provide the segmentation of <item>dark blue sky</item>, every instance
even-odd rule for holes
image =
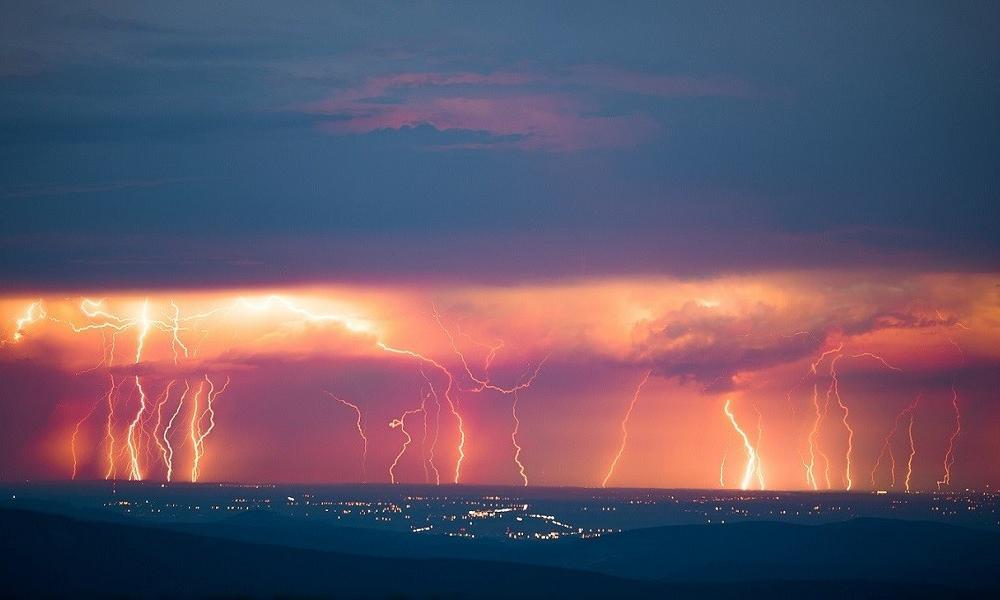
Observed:
[[[302,3],[292,7],[270,3],[5,2],[0,30],[0,284],[7,290],[84,287],[197,286],[318,280],[469,279],[500,281],[583,275],[654,273],[682,276],[792,268],[873,267],[994,270],[1000,258],[997,161],[1000,156],[1000,12],[994,3],[871,3],[830,6],[819,3],[509,3]]]

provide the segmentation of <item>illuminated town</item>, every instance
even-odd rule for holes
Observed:
[[[220,522],[246,514],[267,514],[336,527],[372,529],[428,536],[522,540],[556,540],[566,538],[591,538],[632,529],[674,525],[738,523],[748,521],[773,521],[812,525],[861,518],[887,518],[948,523],[989,530],[1000,530],[1000,493],[993,491],[933,492],[901,494],[865,493],[758,492],[557,488],[502,488],[494,493],[474,486],[315,486],[223,484],[185,484],[82,482],[72,486],[61,484],[7,484],[3,488],[7,506],[31,509],[56,495],[70,512],[99,510],[135,521],[161,524]]]

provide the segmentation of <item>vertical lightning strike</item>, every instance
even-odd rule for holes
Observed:
[[[763,487],[763,478],[760,473],[759,458],[756,449],[745,432],[739,425],[731,408],[731,399],[727,398],[723,408],[723,412],[732,426],[743,442],[745,451],[747,455],[747,461],[741,483],[741,490],[748,490],[756,473],[762,489]]]
[[[376,345],[383,350],[390,353],[408,356],[433,366],[445,375],[447,384],[443,394],[450,411],[456,420],[459,436],[459,442],[457,446],[458,456],[455,467],[453,483],[460,483],[461,467],[466,455],[465,451],[466,433],[464,427],[464,420],[457,408],[456,402],[450,397],[454,384],[454,379],[449,370],[440,363],[432,359],[411,350],[399,349],[390,346],[379,340]]]
[[[171,390],[176,381],[171,379],[168,383],[163,393],[156,403],[156,408],[155,413],[156,417],[156,421],[151,435],[159,451],[165,466],[169,472],[169,467],[167,467],[168,455],[168,448],[161,442],[161,438],[159,431],[162,424],[162,411],[163,407],[169,400]]]
[[[147,407],[146,402],[146,395],[140,381],[140,377],[137,373],[134,378],[136,388],[139,393],[139,407],[127,431],[127,436],[126,440],[130,458],[130,472],[129,479],[138,481],[143,479],[138,457],[138,442],[136,438],[135,430],[141,419]],[[143,303],[139,319],[139,330],[134,363],[138,365],[141,361],[142,352],[145,344],[145,339],[149,331],[148,306],[148,297]]]
[[[955,460],[954,451],[956,441],[962,431],[962,422],[961,413],[958,400],[958,394],[953,377],[951,387],[952,395],[951,402],[955,417],[955,427],[949,439],[948,444],[943,461],[943,475],[941,480],[937,482],[938,490],[943,486],[951,486],[951,470]],[[966,363],[965,353],[961,346],[957,343],[951,335],[947,335],[948,341],[954,346],[958,353],[963,367]],[[957,321],[956,324],[967,331],[969,327]],[[937,312],[940,319],[942,316],[940,311]]]
[[[756,473],[759,489],[764,490],[766,486],[762,460],[760,454],[761,443],[763,434],[763,418],[756,401],[753,406],[757,416],[757,435],[755,445]]]
[[[433,312],[433,318],[447,338],[454,353],[459,359],[464,369],[466,376],[475,384],[474,388],[465,391],[476,393],[486,390],[494,391],[506,395],[513,394],[512,409],[515,429],[511,435],[514,448],[514,461],[522,479],[527,486],[527,478],[523,464],[519,460],[521,449],[516,440],[518,423],[516,412],[517,392],[531,386],[539,374],[548,357],[543,358],[528,375],[521,377],[517,384],[509,387],[505,387],[494,384],[490,379],[489,371],[498,351],[504,347],[504,340],[499,340],[492,345],[477,342],[459,329],[459,333],[477,345],[488,349],[484,364],[483,376],[478,376],[473,373],[466,357],[459,347],[453,335],[445,325],[435,306]]]
[[[818,483],[815,472],[816,468],[816,459],[817,453],[824,462],[826,471],[826,484],[828,489],[830,487],[829,476],[829,466],[830,462],[828,457],[822,450],[817,443],[817,439],[824,414],[820,406],[819,399],[818,384],[814,383],[814,386],[812,398],[815,416],[812,428],[808,437],[809,463],[805,465],[807,483],[811,486],[814,491],[819,489]]]
[[[602,482],[602,487],[606,488],[609,481],[613,474],[616,467],[624,452],[628,439],[628,423],[632,413],[638,401],[641,391],[651,376],[652,368],[646,372],[636,388],[621,423],[621,428],[622,436],[619,448]]]
[[[829,407],[831,396],[836,399],[836,403],[842,412],[842,423],[847,433],[847,448],[845,454],[845,473],[844,478],[846,490],[850,491],[853,487],[852,469],[855,431],[850,424],[850,411],[848,406],[844,401],[840,393],[840,384],[837,369],[837,363],[845,355],[839,354],[831,360],[829,372],[830,380],[830,386],[827,392],[827,407]],[[870,352],[857,353],[848,357],[853,359],[866,358],[871,358],[877,361],[890,370],[901,372],[901,369],[890,364],[882,357]]]
[[[955,428],[949,438],[948,444],[943,463],[943,477],[937,484],[939,489],[943,486],[950,486],[951,480],[951,468],[955,461],[954,452],[955,441],[961,433],[962,429],[961,414],[958,401],[958,393],[953,383],[951,387],[952,395],[951,402],[955,417]]]
[[[169,433],[175,421],[183,406],[185,398],[190,390],[190,386],[187,380],[185,380],[185,388],[179,399],[178,403],[163,432],[162,438],[166,449],[165,459],[166,471],[166,481],[170,482],[172,478],[173,468],[173,461],[174,451],[169,438]]]
[[[528,477],[527,477],[524,464],[520,461],[520,456],[522,449],[517,440],[517,435],[519,431],[520,421],[517,414],[518,395],[516,390],[513,394],[511,409],[514,427],[511,433],[511,437],[512,445],[514,450],[513,459],[518,469],[520,477],[522,478],[524,486],[528,487]]]
[[[100,397],[93,404],[90,409],[80,420],[76,422],[74,430],[71,436],[71,441],[70,445],[72,460],[72,468],[71,479],[75,480],[78,470],[78,461],[76,447],[76,441],[79,435],[80,429],[83,423],[89,419],[94,413],[100,403]]]
[[[890,488],[895,487],[896,479],[895,473],[896,467],[895,456],[892,449],[892,442],[898,429],[902,417],[913,410],[914,405],[912,404],[904,408],[897,414],[891,428],[885,437],[879,454],[872,469],[870,477],[871,484],[873,489],[877,487],[876,476],[879,467],[884,456],[888,456],[891,462],[890,475],[891,473]]]
[[[906,492],[910,492],[911,488],[910,484],[911,482],[913,470],[913,463],[916,452],[915,438],[913,431],[915,419],[915,412],[921,398],[918,394],[914,402],[910,411],[910,417],[908,429],[908,434],[910,449],[910,453],[908,457],[906,474],[904,482],[904,488]]]
[[[816,457],[817,453],[824,460],[825,468],[826,487],[830,488],[830,479],[829,474],[830,462],[827,456],[818,445],[818,437],[825,411],[821,411],[818,393],[818,383],[814,383],[813,395],[812,397],[815,417],[808,438],[809,462],[805,467],[806,480],[813,490],[818,490],[819,486],[816,476]],[[810,370],[813,375],[818,375],[818,367],[827,356],[841,352],[843,348],[843,342],[835,348],[831,348],[821,353],[817,359],[810,364]]]
[[[440,400],[431,381],[421,368],[420,373],[427,384],[431,395],[434,398],[436,407],[435,416],[435,423],[434,434],[428,449],[427,458],[427,465],[434,475],[435,483],[440,486],[440,474],[434,462],[434,455],[440,429],[440,423],[441,405]],[[425,427],[427,415],[425,411]]]
[[[366,471],[368,447],[368,439],[364,430],[362,413],[359,407],[355,404],[345,400],[335,395],[328,391],[325,391],[326,394],[341,404],[353,410],[356,416],[356,429],[361,440],[362,444],[362,457],[361,466],[362,482],[366,484]]]
[[[427,458],[427,443],[429,428],[429,421],[428,423],[429,414],[427,410],[427,401],[433,396],[429,390],[421,392],[421,403],[420,408],[422,415],[423,434],[421,440],[421,449],[422,465],[424,472],[424,482],[429,484],[430,478],[430,471],[429,462]]]
[[[394,429],[399,428],[405,438],[399,452],[395,457],[388,470],[391,484],[396,484],[395,471],[399,461],[405,453],[407,448],[412,441],[412,437],[405,428],[405,417],[421,412],[422,409],[418,408],[405,411],[397,418],[389,422],[389,427]]]
[[[113,432],[114,408],[114,394],[117,387],[114,380],[114,376],[109,374],[110,383],[106,398],[108,410],[107,413],[105,439],[107,450],[107,470],[105,476],[105,480],[111,479],[116,475],[114,455],[115,438]]]
[[[200,449],[199,445],[200,431],[199,423],[201,414],[200,411],[200,398],[205,386],[205,381],[201,381],[192,398],[192,405],[191,416],[189,426],[189,436],[192,446],[192,458],[191,481],[197,483],[198,473],[198,468],[200,460]]]
[[[852,473],[852,464],[854,431],[849,422],[850,412],[848,406],[843,401],[839,391],[839,380],[836,368],[836,364],[843,355],[837,355],[831,360],[830,371],[831,383],[827,393],[827,402],[829,402],[831,392],[836,399],[837,403],[843,414],[842,418],[842,422],[847,433],[847,448],[845,454],[845,486],[847,491],[851,490],[853,486]]]
[[[725,473],[725,468],[728,452],[727,450],[723,455],[720,463],[719,474],[719,485],[721,489],[725,489],[725,481],[724,477]]]
[[[231,379],[227,377],[226,381],[222,388],[216,391],[214,382],[205,374],[204,379],[208,384],[209,389],[206,395],[206,406],[199,416],[198,411],[198,392],[194,398],[194,411],[192,415],[192,424],[191,437],[194,451],[191,475],[191,482],[197,482],[200,476],[201,462],[205,453],[205,440],[214,429],[216,424],[213,403],[228,387]],[[208,427],[202,430],[201,423],[206,416],[208,417]],[[203,384],[199,389],[199,394],[204,388]]]
[[[130,460],[130,470],[129,479],[133,481],[141,481],[143,478],[138,458],[138,444],[136,437],[135,430],[142,416],[146,409],[146,396],[137,374],[134,379],[136,388],[139,392],[140,402],[139,407],[134,417],[127,430],[127,435],[126,439]]]

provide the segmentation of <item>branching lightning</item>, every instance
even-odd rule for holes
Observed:
[[[898,412],[894,420],[891,428],[883,440],[882,447],[871,472],[870,478],[871,484],[873,489],[877,487],[876,478],[877,472],[883,458],[887,456],[890,460],[890,488],[894,488],[896,484],[896,464],[895,455],[893,451],[892,444],[903,416],[911,414],[915,410],[919,397],[915,401]]]
[[[139,481],[143,479],[142,472],[139,464],[138,455],[138,444],[135,431],[138,424],[142,416],[146,409],[146,396],[137,374],[134,378],[136,388],[139,393],[140,403],[137,411],[127,430],[127,434],[126,441],[129,453],[130,465],[129,480]]]
[[[24,338],[25,330],[28,326],[40,320],[45,319],[47,315],[41,300],[29,304],[23,315],[16,320],[15,328],[10,340],[0,340],[0,347],[9,343],[18,343]]]
[[[830,460],[819,447],[817,439],[821,428],[823,418],[828,414],[831,403],[834,399],[841,412],[841,422],[846,433],[847,441],[844,459],[844,488],[849,491],[854,487],[853,475],[854,431],[850,421],[850,409],[840,393],[840,382],[836,364],[843,358],[859,359],[864,358],[872,358],[887,368],[897,372],[903,370],[892,365],[879,355],[867,352],[846,356],[842,353],[844,344],[840,343],[837,347],[826,350],[814,361],[810,364],[810,370],[814,375],[818,374],[818,368],[825,358],[832,355],[828,374],[831,381],[827,390],[825,403],[821,410],[818,395],[818,384],[814,383],[813,397],[814,417],[813,424],[808,437],[809,462],[804,464],[807,485],[816,491],[819,487],[816,474],[816,457],[818,453],[825,463],[824,477],[827,489],[831,488]]]
[[[180,397],[178,403],[163,432],[163,441],[166,448],[165,461],[167,482],[172,481],[174,450],[169,437],[169,433],[178,415],[181,411],[186,397],[190,390],[190,383],[185,379],[185,388]]]
[[[419,353],[409,350],[394,348],[378,340],[377,346],[387,352],[411,357],[430,365],[442,372],[446,379],[446,386],[443,394],[450,411],[455,419],[459,434],[459,441],[457,447],[457,458],[454,472],[453,483],[460,483],[462,464],[465,458],[465,449],[466,433],[464,427],[464,421],[457,407],[456,401],[450,396],[454,385],[454,378],[449,370],[440,363]]]
[[[216,392],[214,382],[205,374],[204,380],[193,398],[194,409],[192,413],[190,436],[193,448],[193,462],[191,472],[191,482],[198,482],[201,472],[201,462],[205,454],[205,441],[215,427],[214,401],[227,389],[230,383],[228,376],[223,387]],[[204,410],[199,412],[199,398],[204,390],[206,382],[209,388],[205,395],[206,403]],[[203,428],[202,423],[207,416],[208,420],[208,426]]]
[[[388,472],[391,484],[396,484],[395,470],[398,466],[399,461],[405,453],[409,445],[412,441],[412,437],[406,429],[405,424],[406,417],[420,412],[424,409],[418,408],[405,411],[397,418],[389,422],[389,427],[394,429],[398,428],[404,436],[404,441],[399,451],[389,468]]]
[[[529,485],[525,467],[520,458],[522,449],[517,440],[520,423],[517,413],[518,392],[530,387],[539,375],[542,368],[549,358],[545,356],[535,367],[526,374],[513,386],[506,387],[495,384],[490,379],[489,370],[499,351],[505,344],[503,340],[498,340],[491,345],[478,342],[470,336],[459,329],[460,334],[474,344],[488,350],[483,365],[483,375],[479,376],[474,374],[465,355],[459,347],[453,335],[444,324],[435,306],[433,313],[434,320],[447,338],[454,353],[459,359],[467,377],[476,385],[469,389],[461,389],[465,392],[479,393],[488,390],[513,396],[511,406],[513,426],[511,436],[513,451],[513,461],[521,479],[524,485]]]
[[[814,383],[812,398],[815,417],[808,438],[809,463],[805,467],[806,480],[813,490],[819,489],[816,473],[816,458],[817,454],[823,459],[825,467],[826,488],[830,488],[830,480],[829,476],[830,462],[828,457],[818,445],[818,437],[825,411],[821,410],[819,399],[818,383]],[[840,352],[844,349],[842,343],[837,347],[824,351],[817,359],[810,364],[811,374],[817,375],[819,366],[826,357]]]
[[[163,416],[163,407],[169,400],[171,390],[176,381],[170,380],[161,396],[157,401],[155,410],[156,420],[151,436],[155,443],[162,459],[164,465],[168,472],[172,469],[168,465],[169,456],[168,455],[168,448],[165,441],[161,441],[160,428],[162,424]]]
[[[435,421],[434,434],[428,448],[427,459],[427,465],[434,476],[435,484],[440,485],[440,473],[434,462],[434,456],[440,429],[441,402],[432,383],[421,368],[420,372],[428,387],[431,396],[435,401]],[[425,427],[427,414],[425,410]]]

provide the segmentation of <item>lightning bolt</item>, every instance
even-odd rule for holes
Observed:
[[[435,306],[433,310],[433,316],[436,322],[447,338],[453,351],[459,359],[468,378],[477,385],[473,388],[461,391],[478,392],[489,390],[507,395],[530,387],[538,375],[546,360],[544,359],[537,365],[531,376],[510,387],[502,387],[491,382],[487,371],[497,352],[504,344],[502,340],[495,345],[491,347],[485,363],[487,369],[483,377],[478,377],[473,373],[465,356],[458,346],[453,336],[445,326]]]
[[[958,401],[958,393],[953,383],[951,387],[952,395],[951,402],[955,417],[955,428],[949,438],[948,444],[943,463],[943,475],[942,480],[937,482],[939,490],[941,486],[950,486],[951,478],[951,469],[955,461],[954,452],[955,443],[962,430],[961,414]]]
[[[836,368],[836,364],[844,355],[837,355],[831,360],[830,369],[830,375],[831,381],[830,386],[827,392],[827,406],[829,405],[831,392],[836,399],[837,403],[843,414],[842,418],[842,422],[847,433],[847,449],[845,453],[845,482],[846,490],[849,491],[853,488],[852,471],[852,463],[854,431],[849,422],[849,418],[850,412],[848,407],[842,399],[839,390],[839,380]]]
[[[420,372],[426,383],[432,397],[434,398],[436,407],[434,435],[428,450],[427,461],[427,465],[434,475],[435,483],[440,485],[440,474],[434,462],[434,456],[440,428],[441,403],[432,383],[421,368]],[[425,427],[426,425],[426,413],[425,411]]]
[[[843,349],[843,342],[838,347],[827,350],[822,353],[815,361],[811,363],[811,370],[812,374],[817,375],[818,373],[817,369],[822,362],[827,356],[841,352]]]
[[[955,427],[949,438],[948,444],[943,461],[943,475],[941,480],[937,482],[938,490],[941,486],[951,486],[951,470],[955,460],[954,451],[956,441],[962,431],[962,421],[958,395],[953,376],[951,387],[952,396],[951,402],[955,418]],[[946,335],[948,340],[955,347],[960,357],[963,368],[966,363],[965,353],[961,346],[950,335]],[[955,324],[968,331],[969,327],[959,322]],[[938,317],[944,319],[939,310],[937,311]]]
[[[427,401],[432,397],[432,393],[428,390],[424,392],[422,389],[420,410],[422,414],[423,434],[421,441],[421,449],[422,465],[424,472],[424,480],[427,484],[430,480],[430,466],[427,457],[427,441],[429,429],[429,425],[428,420],[429,416],[427,408]]]
[[[433,318],[447,338],[454,353],[459,359],[468,378],[476,385],[472,388],[461,391],[477,393],[488,390],[500,393],[504,395],[513,395],[511,412],[514,426],[511,433],[511,437],[513,449],[513,461],[525,486],[528,482],[525,468],[520,459],[522,449],[517,440],[520,422],[517,414],[518,392],[530,387],[539,375],[543,366],[548,360],[547,356],[540,361],[532,371],[525,375],[513,386],[505,387],[493,383],[490,379],[489,370],[499,350],[503,348],[505,344],[503,340],[497,340],[494,344],[490,345],[478,342],[459,328],[459,333],[474,344],[488,350],[484,361],[482,377],[474,374],[466,357],[458,345],[453,335],[445,325],[437,308],[433,306]]]
[[[454,383],[454,378],[449,370],[440,363],[419,353],[409,350],[394,348],[379,340],[376,345],[383,350],[390,353],[407,356],[432,366],[437,369],[445,376],[447,384],[443,394],[450,411],[456,422],[459,433],[459,441],[457,447],[458,456],[455,467],[453,482],[457,484],[460,480],[462,464],[465,458],[465,451],[466,433],[464,427],[464,420],[458,410],[456,402],[451,396]]]
[[[602,482],[602,487],[606,488],[609,481],[612,476],[617,465],[622,456],[628,441],[628,423],[638,401],[641,391],[651,376],[652,370],[650,368],[644,375],[637,386],[621,423],[621,428],[622,436],[619,448],[613,460],[610,465]]]
[[[819,364],[828,356],[835,354],[830,362],[829,373],[830,383],[826,396],[826,401],[821,414],[819,407],[817,386],[814,385],[813,401],[816,414],[812,429],[808,437],[810,461],[806,467],[806,481],[814,490],[818,489],[815,473],[815,455],[819,452],[825,461],[825,476],[827,487],[830,488],[830,462],[827,457],[817,450],[816,440],[822,420],[829,410],[831,399],[835,399],[838,407],[842,413],[841,422],[847,434],[847,447],[845,453],[845,467],[844,480],[846,490],[850,491],[853,487],[853,456],[855,431],[850,423],[850,409],[841,396],[839,376],[837,369],[837,362],[845,357],[842,353],[843,343],[836,348],[825,351],[811,365],[811,372],[817,375]],[[897,371],[903,370],[890,364],[882,357],[869,351],[848,356],[852,359],[871,358],[878,361],[890,370]]]
[[[880,452],[875,462],[870,475],[870,481],[873,489],[877,488],[876,475],[880,465],[884,457],[888,456],[891,461],[891,482],[890,487],[895,487],[895,458],[892,449],[892,441],[898,429],[902,417],[907,414],[911,407],[906,407],[897,413],[892,426],[883,440]]]
[[[196,482],[198,477],[198,468],[200,460],[200,449],[199,445],[200,431],[199,423],[201,414],[200,411],[200,398],[205,386],[205,381],[201,381],[192,398],[192,408],[189,426],[189,436],[192,446],[193,457],[192,461],[191,478],[191,482]]]
[[[30,325],[38,321],[46,318],[46,312],[41,300],[30,303],[22,316],[16,320],[14,332],[10,340],[0,340],[0,347],[9,344],[17,343],[24,338],[25,329]]]
[[[164,464],[168,471],[171,469],[168,466],[168,448],[161,442],[161,438],[159,432],[162,422],[162,411],[163,407],[169,400],[171,390],[176,380],[170,380],[161,396],[157,401],[155,413],[156,417],[156,421],[151,435],[160,453]]]
[[[76,422],[74,430],[71,437],[71,442],[70,446],[72,459],[72,468],[71,479],[75,480],[77,475],[78,467],[78,461],[76,447],[76,441],[79,435],[80,429],[83,423],[89,419],[94,413],[100,403],[100,397],[93,404],[90,409],[80,420]]]
[[[766,487],[762,460],[760,456],[760,451],[763,432],[763,418],[761,412],[755,401],[753,407],[757,415],[757,435],[755,445],[756,472],[759,488],[763,491]]]
[[[225,392],[231,382],[228,376],[222,388],[216,391],[214,382],[205,374],[204,381],[193,398],[194,408],[192,415],[190,436],[194,450],[191,478],[191,482],[197,482],[201,472],[201,461],[204,457],[205,451],[205,440],[215,428],[215,414],[213,405],[218,396]],[[209,384],[206,396],[206,407],[199,415],[199,397],[204,388],[205,383]],[[208,417],[208,426],[203,431],[201,424],[206,416]]]
[[[849,410],[842,398],[839,391],[839,382],[836,371],[836,362],[844,355],[839,355],[831,361],[830,373],[832,381],[831,388],[833,390],[839,406],[843,412],[843,423],[848,433],[848,447],[845,460],[846,466],[846,487],[849,492],[853,486],[851,466],[852,465],[853,443],[854,431],[850,426],[848,421],[849,415]],[[851,355],[850,359],[870,358],[879,362],[888,369],[897,372],[902,372],[902,369],[892,365],[885,360],[882,356],[869,352],[864,352],[859,354]]]
[[[455,420],[459,435],[459,439],[456,450],[457,454],[453,480],[456,484],[460,482],[462,465],[465,459],[466,432],[464,426],[464,420],[458,408],[457,400],[451,396],[456,382],[451,372],[441,363],[416,351],[394,347],[379,338],[375,343],[376,347],[388,353],[410,357],[435,368],[445,376],[446,384],[443,395],[448,408]],[[269,309],[276,304],[312,322],[335,322],[356,333],[372,333],[373,327],[370,322],[345,315],[335,314],[318,314],[297,305],[287,298],[280,296],[272,295],[259,302],[253,302],[244,298],[238,299],[238,304],[258,311]],[[434,471],[436,480],[440,483],[440,477],[432,457],[429,464]],[[432,444],[432,456],[437,437],[437,431],[435,431],[435,438]],[[436,392],[432,392],[436,400],[438,400]]]
[[[813,490],[818,490],[818,483],[815,472],[817,453],[824,460],[827,489],[830,487],[829,471],[830,465],[829,459],[819,446],[817,441],[825,411],[821,410],[819,399],[818,384],[814,383],[812,399],[815,417],[808,438],[809,463],[805,467],[806,480]],[[841,352],[843,348],[842,342],[835,348],[831,348],[821,353],[819,357],[810,364],[810,370],[813,375],[818,375],[818,367],[826,357]]]
[[[396,484],[395,471],[400,460],[406,451],[407,448],[412,441],[412,437],[405,428],[405,417],[421,412],[422,408],[418,408],[405,411],[397,418],[389,422],[389,427],[394,429],[398,428],[404,436],[404,440],[399,452],[395,457],[388,470],[391,484]]]
[[[733,428],[743,441],[745,451],[747,455],[747,460],[741,485],[741,490],[748,490],[756,474],[761,489],[764,489],[764,481],[759,456],[755,447],[751,442],[749,437],[743,429],[739,425],[731,408],[731,398],[727,398],[723,407],[723,411],[729,422]]]
[[[817,440],[821,427],[822,421],[828,410],[828,404],[825,410],[821,409],[819,399],[818,384],[814,383],[814,386],[812,398],[815,416],[811,430],[808,437],[808,445],[810,460],[806,467],[806,477],[807,481],[812,487],[814,491],[818,489],[818,483],[815,472],[816,466],[816,457],[817,453],[823,459],[826,485],[828,490],[830,487],[830,462],[829,458],[819,445]]]
[[[517,437],[520,425],[520,421],[517,414],[518,395],[516,390],[513,394],[513,399],[511,405],[512,418],[514,423],[514,427],[511,433],[511,439],[514,452],[513,459],[518,469],[521,478],[525,487],[528,487],[528,478],[523,464],[520,459],[522,449],[518,442]]]
[[[126,439],[130,460],[130,470],[129,479],[135,481],[139,481],[143,479],[141,470],[138,459],[138,451],[135,430],[142,416],[146,409],[146,396],[138,375],[134,378],[136,389],[139,391],[140,401],[139,407],[134,417],[127,430],[127,435]]]
[[[356,416],[356,429],[362,444],[362,458],[361,465],[362,481],[366,483],[366,470],[368,446],[368,439],[364,430],[362,413],[359,407],[355,404],[345,400],[335,395],[328,391],[324,392],[339,403],[353,410]]]
[[[174,310],[174,314],[172,322],[171,333],[171,349],[173,353],[174,364],[177,365],[179,357],[178,346],[186,359],[190,355],[187,347],[182,341],[179,334],[181,330],[180,323],[180,308],[171,300],[171,306]]]
[[[166,452],[164,457],[166,468],[166,479],[169,483],[172,479],[173,467],[173,462],[174,450],[170,442],[169,433],[174,423],[184,404],[185,398],[190,390],[190,384],[185,380],[185,388],[179,399],[178,403],[163,432],[163,441],[166,448]]]
[[[720,488],[724,489],[726,487],[724,478],[726,461],[727,460],[728,450],[723,455],[720,463],[719,474],[719,482]]]
[[[915,412],[921,398],[918,394],[909,412],[910,419],[908,429],[908,435],[910,448],[910,452],[907,463],[907,469],[904,484],[905,491],[910,493],[911,487],[911,481],[913,470],[913,463],[916,452],[915,438],[913,430],[915,421]]]
[[[116,474],[115,469],[114,451],[115,439],[113,432],[114,408],[114,395],[117,388],[113,375],[109,374],[110,385],[107,393],[106,400],[108,409],[107,413],[105,439],[107,450],[107,458],[108,464],[107,471],[105,475],[106,480],[113,478]]]
[[[138,458],[138,444],[136,437],[135,430],[147,408],[145,391],[141,384],[139,375],[135,374],[134,379],[136,388],[139,393],[139,407],[133,419],[128,428],[126,440],[130,459],[130,472],[129,479],[138,481],[143,479],[142,473]],[[142,354],[145,344],[145,339],[149,332],[150,325],[148,317],[148,297],[143,303],[141,312],[138,320],[139,326],[134,365],[140,365]]]
[[[372,331],[372,324],[368,321],[341,314],[318,314],[299,306],[286,297],[278,295],[271,295],[258,302],[254,302],[245,298],[237,299],[237,305],[244,306],[257,311],[264,311],[275,305],[280,306],[289,311],[302,317],[308,322],[333,322],[341,325],[350,331],[357,333],[368,333]],[[225,309],[217,309],[211,312],[221,311]]]

